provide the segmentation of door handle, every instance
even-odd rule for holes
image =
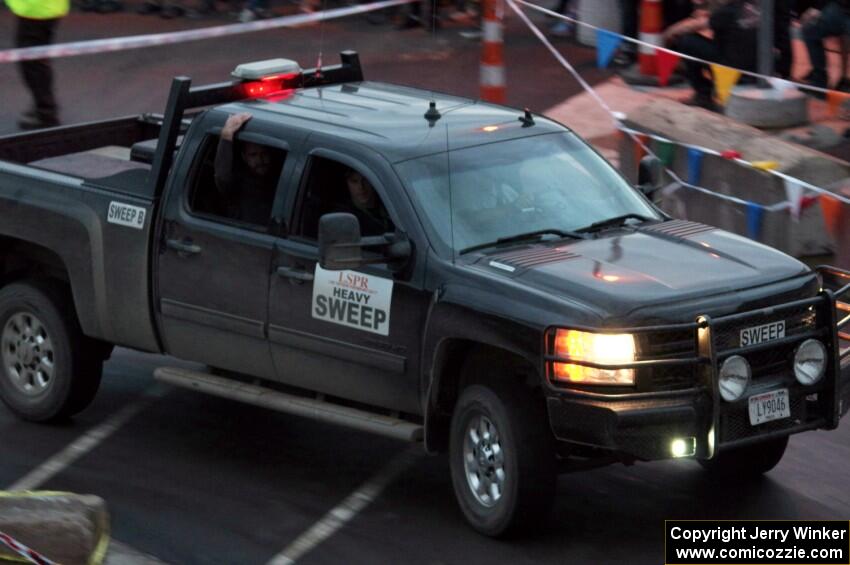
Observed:
[[[277,274],[282,277],[291,279],[295,281],[304,282],[310,282],[314,280],[314,275],[306,271],[296,268],[281,266],[276,269]]]
[[[185,256],[199,254],[201,251],[201,247],[192,243],[191,240],[184,240],[168,239],[166,242],[167,247],[178,252],[178,255],[185,257]]]

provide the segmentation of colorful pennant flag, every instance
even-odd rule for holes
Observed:
[[[597,68],[602,69],[607,68],[616,52],[623,40],[621,35],[602,29],[596,29],[596,36],[597,58]]]
[[[804,193],[802,185],[785,178],[786,198],[790,205],[790,210],[791,216],[794,221],[799,222],[802,210]]]
[[[830,116],[834,117],[838,116],[840,110],[843,104],[848,100],[850,100],[850,93],[831,90],[827,92],[827,100]]]
[[[778,168],[780,164],[776,161],[770,161],[766,160],[764,161],[754,161],[750,163],[753,168],[767,172]]]
[[[668,168],[672,167],[674,163],[676,151],[676,145],[671,141],[661,140],[657,140],[655,152],[658,157],[664,166]]]
[[[748,237],[754,240],[759,240],[761,235],[763,217],[764,215],[764,207],[755,203],[749,202],[747,205],[747,229]]]
[[[715,89],[721,104],[725,105],[734,87],[740,78],[741,74],[738,70],[718,64],[711,64],[711,69],[714,77]]]
[[[842,210],[843,206],[841,201],[831,195],[823,194],[820,197],[821,207],[825,223],[828,231],[833,237],[837,237],[842,214]]]
[[[665,87],[669,84],[669,80],[678,65],[680,58],[678,54],[668,51],[660,49],[656,49],[656,56],[657,74],[660,86]]]
[[[643,157],[647,155],[647,151],[644,147],[649,148],[650,136],[647,134],[635,134],[635,163],[640,163]]]
[[[732,160],[741,159],[742,155],[739,151],[735,150],[726,150],[720,153],[721,157],[728,160]]]
[[[695,148],[689,148],[687,153],[688,157],[688,182],[693,185],[698,185],[701,181],[703,157],[704,156],[703,152]]]

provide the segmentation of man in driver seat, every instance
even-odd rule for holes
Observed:
[[[365,177],[353,169],[348,169],[345,173],[345,179],[350,201],[340,203],[335,212],[351,213],[358,218],[362,236],[374,236],[394,231],[394,225],[373,187]]]

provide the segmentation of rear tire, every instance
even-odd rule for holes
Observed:
[[[699,462],[711,476],[719,478],[735,478],[754,479],[770,471],[780,462],[787,448],[789,435],[781,438],[773,439],[747,446],[720,452],[716,457],[710,460],[700,460]]]
[[[76,318],[70,293],[58,284],[39,280],[12,283],[0,290],[0,397],[12,411],[25,420],[44,422],[60,419],[78,413],[90,404],[99,387],[102,370],[102,360],[88,339],[83,335]]]
[[[488,536],[497,537],[516,533],[542,523],[548,515],[556,495],[557,479],[554,441],[550,431],[543,400],[533,395],[530,389],[517,383],[499,382],[490,384],[475,384],[464,389],[455,407],[451,425],[449,454],[453,486],[458,503],[466,519],[474,529]]]

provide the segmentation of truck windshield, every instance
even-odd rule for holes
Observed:
[[[453,253],[524,233],[550,231],[570,232],[614,217],[632,214],[655,219],[662,218],[609,164],[572,133],[554,133],[482,145],[414,159],[397,165],[397,169],[411,194],[433,242],[444,250]]]

